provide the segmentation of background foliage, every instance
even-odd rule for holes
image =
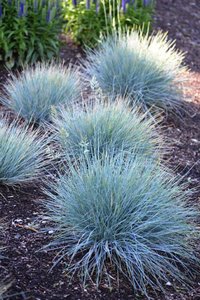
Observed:
[[[32,64],[39,60],[48,60],[58,55],[60,43],[59,37],[62,27],[62,17],[60,0],[0,0],[0,59],[6,63],[7,67],[11,68],[14,66],[20,66],[24,64]]]
[[[66,28],[66,32],[70,32],[73,38],[77,43],[91,46],[95,46],[98,42],[101,35],[102,34],[110,33],[113,29],[121,28],[125,28],[129,29],[135,26],[143,29],[144,33],[147,32],[148,29],[152,20],[152,16],[154,5],[154,1],[132,0],[123,0],[122,2],[118,0],[96,0],[92,1],[88,0],[83,0],[79,1],[73,0],[75,1],[66,1],[64,4],[64,8],[65,18],[67,22]]]

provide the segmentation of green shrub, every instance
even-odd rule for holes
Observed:
[[[146,294],[149,286],[155,289],[164,289],[165,284],[173,279],[187,283],[189,263],[194,262],[195,258],[190,243],[197,231],[192,223],[195,215],[193,209],[186,206],[187,193],[178,184],[178,180],[168,170],[164,170],[153,162],[142,157],[137,158],[129,157],[121,152],[118,156],[106,156],[101,160],[92,158],[82,162],[78,168],[80,160],[68,165],[67,175],[61,176],[57,182],[49,182],[50,191],[46,191],[48,198],[46,205],[49,218],[54,224],[54,238],[52,242],[47,248],[54,249],[60,252],[55,259],[55,264],[65,257],[70,259],[65,262],[69,272],[78,271],[85,281],[93,279],[98,286],[105,277],[111,285],[115,269],[116,273],[125,276],[133,286],[134,290]],[[113,283],[119,282],[115,277]]]
[[[161,145],[153,124],[151,120],[147,120],[144,115],[139,115],[138,111],[129,109],[128,105],[118,99],[115,103],[98,101],[94,101],[93,104],[86,104],[83,109],[75,106],[73,108],[62,110],[53,120],[53,125],[55,132],[54,138],[56,143],[61,146],[63,153],[66,154],[78,157],[84,153],[88,153],[91,155],[96,155],[103,154],[106,150],[110,153],[118,153],[122,149],[127,152],[149,157],[158,156],[158,149]]]
[[[39,129],[33,132],[26,126],[20,126],[18,121],[15,121],[8,126],[8,122],[1,120],[0,125],[0,183],[3,184],[13,185],[18,184],[31,182],[38,179],[45,174],[45,168],[49,165],[51,156],[48,152],[49,146],[49,138],[45,135],[41,136],[39,133]]]
[[[9,108],[15,111],[25,119],[31,122],[42,122],[49,119],[53,108],[62,105],[75,101],[79,98],[81,92],[81,88],[77,69],[67,68],[61,65],[47,64],[38,64],[33,68],[28,68],[18,76],[12,75],[5,85],[4,90],[5,95],[1,97],[1,102]]]
[[[60,46],[59,35],[61,32],[63,21],[61,10],[60,0],[8,0],[0,0],[0,61],[5,62],[6,66],[10,68],[17,66],[21,66],[25,64],[32,64],[38,61],[48,60],[58,56]]]
[[[155,35],[149,36],[142,36],[142,34],[133,31],[127,34],[121,33],[112,35],[108,39],[104,40],[98,49],[92,50],[88,50],[88,56],[85,65],[86,72],[90,78],[95,77],[98,84],[104,92],[114,98],[118,95],[129,98],[132,103],[142,107],[145,111],[149,108],[153,108],[180,113],[182,104],[182,89],[180,85],[185,79],[185,74],[186,68],[182,66],[184,55],[176,49],[173,42],[167,40],[167,35],[159,32]]]
[[[143,32],[147,32],[149,28],[152,21],[152,17],[153,11],[154,6],[153,1],[148,1],[149,3],[144,4],[142,0],[129,1],[123,0],[123,7],[121,7],[121,1],[117,0],[96,0],[92,1],[88,0],[83,0],[79,1],[73,0],[75,1],[68,1],[64,2],[64,10],[66,21],[67,21],[66,32],[70,32],[71,35],[75,41],[79,44],[85,45],[94,46],[98,43],[100,36],[106,34],[114,29],[122,28],[124,29],[136,27],[143,28]]]

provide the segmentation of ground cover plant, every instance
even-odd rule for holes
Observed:
[[[109,33],[114,29],[122,28],[125,29],[136,27],[141,28],[146,32],[151,28],[152,17],[154,8],[154,1],[147,1],[139,0],[131,1],[123,0],[122,2],[118,0],[94,0],[96,1],[84,0],[79,1],[68,1],[64,2],[64,12],[67,23],[65,31],[70,33],[75,42],[82,45],[93,46],[97,45],[102,35]]]
[[[25,64],[32,64],[38,61],[50,60],[54,57],[58,57],[60,46],[60,41],[59,36],[61,32],[63,22],[61,5],[61,1],[47,0],[28,0],[24,1],[18,0],[0,0],[0,61],[6,64],[7,67],[11,68],[15,66],[21,66]]]
[[[92,279],[99,286],[100,282],[106,278],[108,283],[112,286],[113,269],[116,283],[116,276],[123,275],[129,280],[135,290],[148,296],[148,287],[163,290],[165,284],[173,278],[183,283],[187,282],[189,263],[196,261],[190,243],[196,231],[193,221],[196,214],[194,210],[186,205],[187,194],[179,184],[179,180],[167,170],[162,168],[153,162],[140,157],[134,159],[121,152],[118,156],[104,155],[103,159],[96,157],[80,160],[68,165],[68,172],[56,182],[51,181],[46,192],[49,200],[46,202],[47,214],[49,218],[54,224],[54,241],[47,246],[51,249],[55,248],[58,253],[55,259],[55,264],[65,257],[69,258],[65,266],[70,273],[79,272],[84,283]]]
[[[101,155],[106,151],[110,153],[117,153],[122,149],[125,151],[145,157],[157,157],[161,156],[161,138],[159,138],[155,127],[155,123],[151,120],[146,120],[145,115],[139,114],[138,110],[131,110],[125,100],[126,99],[118,99],[113,103],[100,96],[101,99],[94,98],[93,102],[87,104],[75,105],[69,109],[62,109],[53,119],[54,142],[61,146],[61,152],[65,155],[69,155],[78,157],[87,152],[90,155]]]
[[[31,131],[27,126],[19,125],[19,121],[13,121],[10,125],[7,120],[0,120],[0,183],[3,184],[13,185],[33,182],[33,181],[37,180],[45,174],[46,168],[50,163],[51,156],[49,150],[49,140],[47,135],[40,135],[39,130]]]
[[[180,114],[183,101],[182,88],[181,84],[185,79],[185,75],[186,69],[183,65],[184,54],[175,49],[175,43],[167,40],[167,35],[159,32],[155,35],[143,35],[134,31],[127,33],[116,33],[104,40],[97,50],[88,50],[87,55],[87,61],[83,62],[85,65],[85,70],[89,78],[95,77],[101,89],[107,94],[114,98],[118,95],[129,98],[133,105],[137,105],[146,111],[149,108],[155,108],[170,112],[172,111]]]
[[[4,87],[4,95],[1,96],[1,102],[6,106],[14,111],[28,121],[38,123],[46,121],[50,119],[51,113],[54,107],[61,105],[70,105],[68,104],[75,101],[80,97],[81,91],[81,84],[79,78],[77,69],[69,67],[67,68],[61,65],[51,64],[42,64],[38,64],[34,67],[26,68],[24,72],[17,76],[13,74]]]

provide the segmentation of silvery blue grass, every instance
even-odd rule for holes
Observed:
[[[179,184],[179,180],[173,174],[148,160],[143,157],[134,159],[121,152],[118,156],[104,155],[103,159],[74,160],[72,164],[69,163],[66,175],[60,177],[57,182],[50,181],[48,186],[51,190],[45,190],[49,200],[46,202],[47,214],[54,225],[54,239],[47,249],[56,249],[58,253],[54,261],[55,265],[62,259],[67,258],[67,270],[72,273],[78,271],[83,278],[84,284],[88,280],[94,280],[98,287],[102,279],[107,279],[112,286],[112,277],[117,284],[117,274],[126,277],[130,282],[135,290],[143,293],[148,296],[147,290],[149,286],[155,289],[163,289],[166,283],[174,279],[181,282],[187,282],[189,274],[189,263],[195,262],[195,258],[190,243],[197,231],[193,223],[196,214],[194,210],[186,205],[187,194]]]
[[[69,109],[62,109],[53,119],[53,123],[54,139],[57,144],[61,146],[61,150],[65,156],[66,153],[80,157],[83,153],[96,154],[103,154],[105,151],[118,153],[122,148],[127,152],[149,157],[158,157],[158,152],[161,152],[161,140],[156,133],[155,126],[151,120],[145,120],[145,115],[139,114],[138,110],[131,110],[126,103],[125,100],[117,99],[115,103],[103,101],[94,100],[93,103],[86,104],[81,106],[74,106]]]
[[[102,42],[98,49],[88,50],[85,65],[85,70],[89,78],[95,77],[99,85],[104,92],[115,99],[116,95],[129,97],[132,103],[143,107],[145,111],[150,107],[155,107],[163,110],[180,112],[181,105],[183,104],[182,97],[182,89],[181,84],[185,79],[185,74],[186,68],[182,66],[184,54],[175,49],[175,43],[167,40],[167,35],[159,32],[155,35],[149,36],[144,36],[140,33],[132,31],[126,34],[120,33],[116,33]]]
[[[49,138],[45,135],[41,136],[38,129],[33,132],[26,126],[19,125],[19,121],[14,121],[10,124],[4,120],[0,120],[0,183],[3,184],[13,185],[18,184],[31,182],[38,179],[44,175],[46,167],[49,165],[51,157],[50,151],[48,151],[49,147]]]
[[[50,64],[52,65],[44,64],[37,64],[36,66],[25,70],[18,76],[12,75],[4,87],[4,94],[1,98],[1,102],[8,107],[30,122],[37,122],[39,123],[50,119],[52,109],[60,105],[67,105],[75,101],[79,98],[81,91],[81,86],[77,69],[67,68],[61,65]]]

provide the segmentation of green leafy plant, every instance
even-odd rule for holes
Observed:
[[[37,61],[50,60],[54,57],[58,57],[60,45],[59,35],[61,32],[63,21],[60,0],[55,1],[51,0],[0,0],[0,61],[5,63],[7,67],[11,68],[15,66],[21,66],[27,64],[32,64]]]
[[[62,153],[74,156],[79,157],[84,153],[88,153],[90,155],[97,155],[102,154],[106,151],[110,153],[117,153],[123,149],[125,151],[146,157],[158,157],[159,147],[161,147],[161,142],[155,130],[155,124],[150,120],[145,119],[145,115],[141,115],[135,110],[132,111],[125,102],[119,99],[114,103],[104,101],[95,99],[92,103],[85,104],[83,108],[74,106],[69,109],[61,110],[53,120],[54,139],[55,143],[61,146]]]
[[[108,95],[114,99],[118,96],[127,97],[133,105],[137,105],[145,111],[150,108],[155,108],[169,112],[175,112],[180,114],[183,102],[182,88],[182,84],[186,78],[186,67],[183,66],[184,54],[175,49],[175,43],[167,40],[167,35],[160,32],[155,35],[145,36],[135,31],[126,33],[120,32],[114,34],[102,42],[98,49],[88,50],[87,55],[87,59],[84,63],[86,72],[89,77],[89,79],[95,77],[100,88]]]
[[[1,98],[1,102],[8,107],[30,122],[35,122],[40,123],[49,120],[54,107],[67,104],[77,100],[81,93],[81,86],[78,74],[78,70],[70,67],[66,68],[62,65],[38,63],[33,67],[24,70],[24,72],[19,74],[19,76],[13,75],[11,77],[4,86],[4,94]]]
[[[147,32],[151,26],[153,10],[154,10],[154,1],[144,1],[140,0],[130,1],[123,0],[122,3],[118,0],[96,0],[92,1],[88,0],[83,0],[79,1],[73,0],[75,1],[68,1],[64,2],[64,8],[65,18],[67,22],[66,28],[66,32],[70,32],[73,39],[79,44],[90,46],[94,46],[97,45],[102,35],[112,32],[112,30],[120,28],[126,30],[134,27],[143,28],[143,32]]]
[[[59,180],[49,182],[47,191],[48,199],[46,204],[48,217],[54,224],[54,240],[46,248],[59,250],[54,262],[58,263],[61,259],[68,258],[67,265],[69,272],[79,272],[85,282],[93,279],[98,287],[102,279],[107,279],[111,286],[113,276],[121,274],[129,280],[135,290],[147,295],[149,286],[155,289],[163,290],[166,283],[172,278],[183,283],[187,282],[189,274],[189,264],[195,261],[191,243],[197,230],[193,224],[196,213],[193,209],[187,206],[186,202],[188,195],[184,186],[179,185],[179,178],[174,177],[169,171],[162,168],[153,161],[147,160],[143,157],[127,156],[127,153],[120,152],[118,156],[104,155],[103,159],[87,156],[88,159],[73,160],[73,163],[69,163],[66,175],[60,176]],[[114,278],[115,285],[119,281]]]
[[[51,154],[49,150],[49,139],[47,135],[42,135],[39,133],[39,129],[33,132],[27,126],[19,125],[19,121],[13,121],[9,126],[8,121],[2,120],[0,122],[0,183],[3,184],[13,185],[31,182],[40,178],[45,174],[45,169],[49,164],[51,160]]]

